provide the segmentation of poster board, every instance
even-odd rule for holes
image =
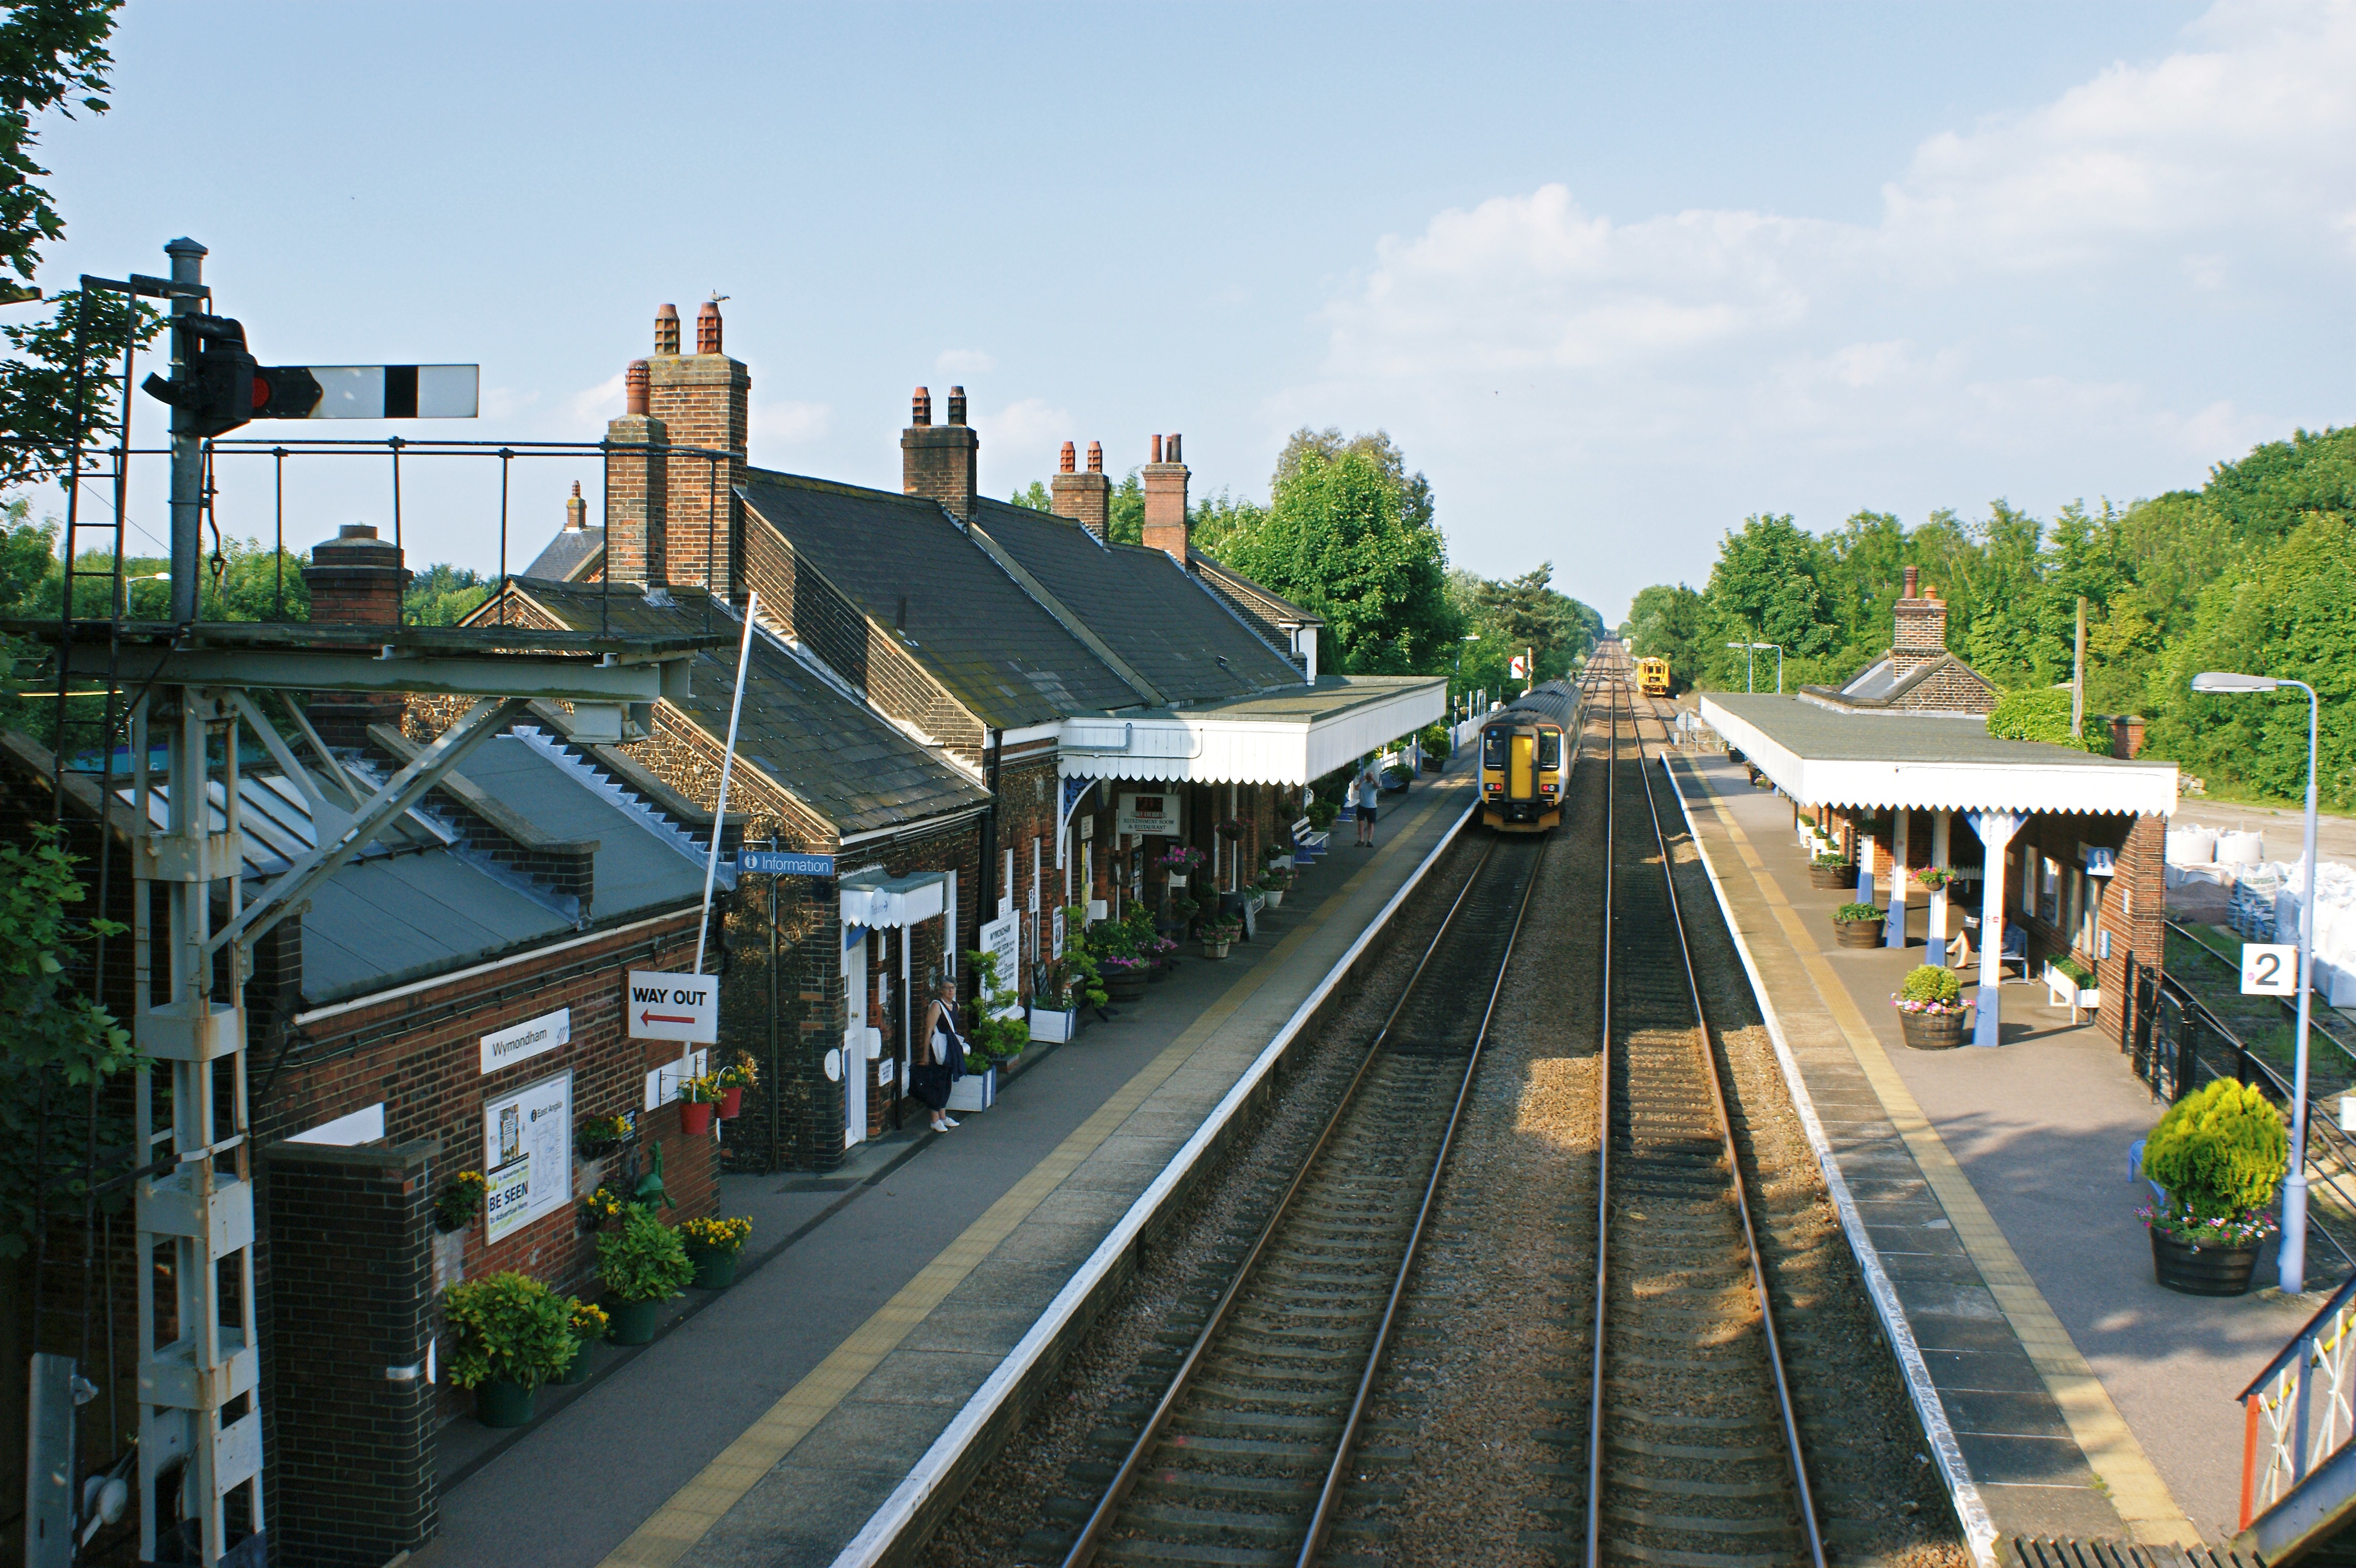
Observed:
[[[1023,1011],[1019,997],[1021,977],[1019,929],[1016,916],[1008,914],[980,926],[978,934],[980,950],[995,958],[1000,983],[1008,993],[1018,993],[1014,1004],[996,1011],[995,1015],[1001,1017],[1017,1017]]]
[[[568,1070],[486,1101],[484,1168],[489,1188],[486,1200],[487,1239],[494,1243],[517,1228],[548,1213],[568,1208],[573,1199],[571,1176],[572,1073]]]
[[[1174,791],[1124,793],[1117,798],[1116,832],[1134,837],[1147,835],[1183,836],[1183,793]]]

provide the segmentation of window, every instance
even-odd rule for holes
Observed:
[[[1560,731],[1549,728],[1541,728],[1538,733],[1538,767],[1543,770],[1558,769],[1561,763],[1562,736]]]
[[[1503,770],[1507,765],[1511,737],[1510,726],[1497,724],[1483,731],[1483,766],[1484,769]]]
[[[2061,869],[2057,862],[2048,857],[2040,857],[2037,863],[2040,872],[2037,891],[2037,915],[2050,925],[2060,926],[2062,922],[2061,897]]]

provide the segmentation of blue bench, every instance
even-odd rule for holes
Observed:
[[[1330,833],[1312,829],[1310,819],[1305,816],[1291,824],[1290,834],[1295,846],[1294,856],[1296,866],[1311,864],[1330,848]]]

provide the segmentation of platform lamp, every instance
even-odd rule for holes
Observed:
[[[1743,649],[1746,652],[1746,692],[1753,691],[1752,675],[1752,659],[1755,651],[1772,649],[1778,653],[1777,694],[1782,694],[1783,687],[1783,650],[1782,645],[1762,641],[1730,642],[1724,645],[1730,649]]]
[[[2293,1155],[2284,1187],[2282,1242],[2279,1251],[2281,1289],[2287,1294],[2303,1294],[2308,1186],[2305,1174],[2313,924],[2316,897],[2316,846],[2318,832],[2317,746],[2320,707],[2314,688],[2297,680],[2210,671],[2194,676],[2190,683],[2193,692],[2205,694],[2269,693],[2282,687],[2296,687],[2308,694],[2310,711],[2297,973],[2298,993],[2291,1142]]]

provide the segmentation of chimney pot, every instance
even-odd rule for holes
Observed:
[[[649,412],[649,389],[650,374],[648,363],[644,360],[632,360],[626,371],[626,416],[646,416]]]
[[[723,332],[721,313],[717,302],[706,301],[699,308],[697,317],[697,354],[723,354]]]
[[[1910,564],[1903,569],[1903,596],[1910,599],[1917,596],[1918,569],[1915,565]]]
[[[1144,510],[1142,542],[1147,548],[1161,549],[1184,568],[1189,565],[1191,548],[1188,506],[1188,473],[1180,460],[1181,436],[1174,435],[1153,437],[1153,461],[1142,472]]]
[[[656,318],[654,352],[659,355],[678,355],[680,350],[680,325],[676,306],[670,303],[659,306]]]
[[[372,525],[355,523],[339,526],[338,540],[374,540],[378,538],[378,530]]]
[[[576,480],[572,483],[572,493],[566,503],[566,515],[564,528],[566,532],[580,532],[585,529],[585,499],[582,497],[580,481]]]
[[[1103,473],[1103,455],[1101,443],[1093,441],[1089,445],[1087,456],[1087,471],[1091,473]]]
[[[955,427],[967,424],[967,400],[965,391],[962,386],[953,385],[949,392],[948,403],[948,423]]]
[[[912,399],[912,425],[929,426],[931,423],[931,397],[927,387],[919,386],[915,389]]]
[[[1151,438],[1151,462],[1158,464],[1163,461],[1163,437],[1157,433]]]
[[[1072,441],[1066,441],[1062,444],[1060,457],[1060,472],[1067,474],[1076,471],[1076,446]]]

